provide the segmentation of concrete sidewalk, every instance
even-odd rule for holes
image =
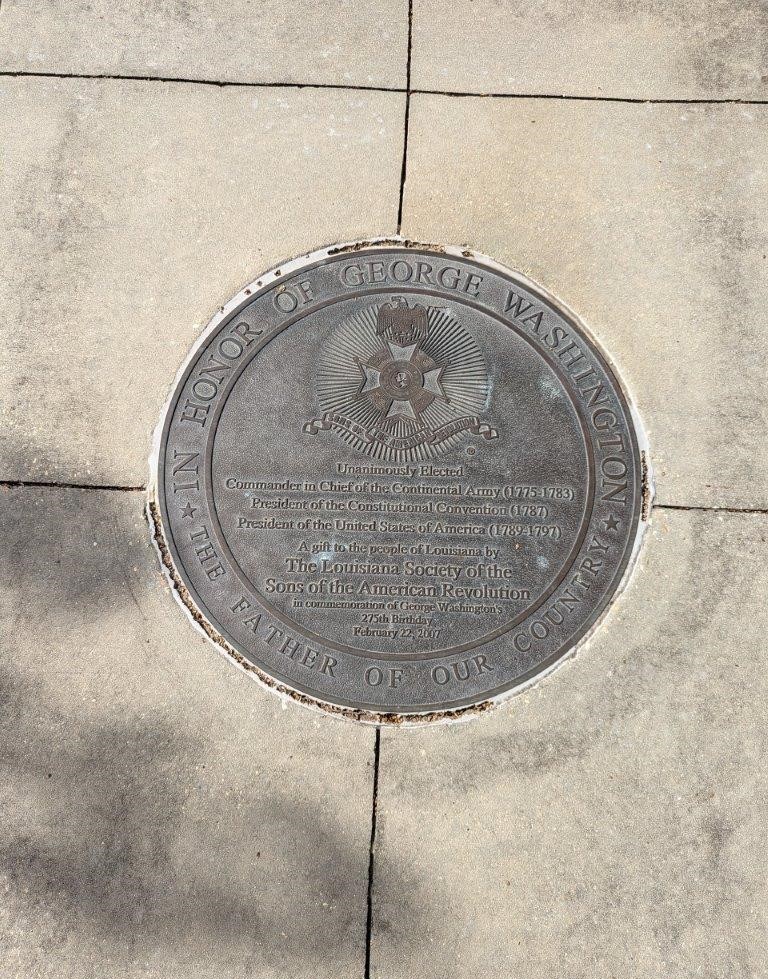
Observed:
[[[14,979],[293,977],[500,977],[759,977],[766,971],[765,787],[760,768],[768,726],[765,670],[768,504],[768,218],[766,9],[757,2],[571,5],[389,0],[379,4],[176,0],[160,3],[0,0],[0,213],[3,425],[0,430],[2,819],[0,823],[0,971]],[[232,666],[195,632],[168,592],[142,515],[151,432],[180,363],[218,305],[272,264],[335,241],[393,235],[474,247],[541,282],[580,315],[616,361],[647,427],[658,485],[652,527],[632,584],[577,659],[504,708],[460,725],[381,732],[282,703]]]

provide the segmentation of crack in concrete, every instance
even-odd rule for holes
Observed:
[[[373,893],[375,850],[377,826],[378,793],[380,760],[381,736],[381,728],[377,726],[375,734],[373,772],[371,826],[368,873],[366,933],[364,979],[371,979],[371,960],[373,913]]]
[[[158,76],[131,74],[70,72],[40,71],[22,71],[0,70],[0,78],[22,78],[31,77],[67,80],[93,80],[150,82],[206,86],[222,88],[232,87],[237,88],[310,89],[404,93],[406,89],[399,87],[324,82],[256,81],[224,80],[173,76]]]
[[[537,93],[533,92],[525,93],[450,91],[434,89],[411,89],[411,95],[427,95],[463,98],[516,99],[570,101],[648,105],[695,105],[700,104],[767,105],[768,100],[727,97],[689,98],[658,98],[573,94]]]
[[[69,489],[84,490],[93,490],[117,492],[146,492],[146,486],[136,485],[97,484],[57,481],[8,480],[0,480],[0,489],[31,488]]]
[[[768,515],[768,508],[754,507],[709,506],[697,505],[673,504],[661,504],[655,503],[652,510],[666,510],[687,512],[721,513],[763,515]]]
[[[397,234],[400,234],[402,226],[404,191],[407,173],[407,164],[411,84],[412,34],[413,8],[413,0],[408,1],[408,37],[406,71],[406,92],[404,118],[403,150],[399,192],[397,224]]]
[[[33,488],[84,490],[133,493],[138,492],[146,492],[146,486],[136,485],[93,484],[58,481],[23,480],[7,480],[0,479],[0,489]],[[679,504],[653,503],[650,509],[651,513],[657,510],[666,510],[686,512],[701,512],[768,515],[768,507],[752,507],[714,506]],[[648,519],[648,510],[644,507],[643,520]],[[403,245],[403,241],[396,244]]]
[[[658,98],[530,92],[480,92],[411,88],[409,77],[406,87],[322,82],[264,81],[247,81],[210,79],[186,77],[60,72],[1,70],[0,78],[45,78],[65,80],[92,80],[152,82],[208,86],[223,88],[231,87],[239,88],[304,89],[340,91],[356,91],[405,94],[407,103],[412,95],[427,95],[454,98],[546,100],[647,105],[768,105],[768,100],[730,97],[686,98]]]

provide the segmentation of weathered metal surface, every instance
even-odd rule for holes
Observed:
[[[637,546],[649,495],[645,446],[615,372],[575,318],[532,282],[468,251],[398,242],[362,243],[324,250],[267,274],[220,311],[193,352],[174,389],[159,434],[153,499],[165,561],[187,606],[210,637],[272,684],[294,696],[374,719],[475,710],[549,672],[591,630],[621,584]]]

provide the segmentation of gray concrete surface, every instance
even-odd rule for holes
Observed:
[[[413,2],[410,87],[498,94],[494,99],[355,90],[354,86],[405,87],[409,3],[360,4],[0,2],[0,74],[0,142],[0,535],[0,960],[3,979],[279,979],[542,978],[758,979],[766,973],[766,794],[761,773],[768,718],[765,678],[767,453],[766,106],[739,102],[765,98],[764,8],[757,3],[532,5]],[[401,209],[403,235],[468,244],[531,275],[581,315],[620,367],[649,430],[659,492],[648,542],[631,585],[577,659],[506,707],[459,726],[402,731],[375,732],[282,703],[224,660],[192,628],[165,586],[142,513],[143,493],[93,486],[143,486],[151,431],[176,369],[214,309],[271,264],[332,241],[396,232]],[[28,72],[143,76],[146,80],[23,77]],[[706,100],[701,104],[626,104],[625,99]],[[208,85],[155,80],[163,77],[209,79]]]
[[[403,233],[409,237],[467,243],[530,275],[578,312],[618,364],[643,417],[652,446],[660,503],[677,505],[768,507],[768,393],[765,382],[768,350],[768,212],[756,202],[768,199],[768,107],[752,105],[629,105],[612,103],[413,96],[411,100],[408,169],[403,208]]]
[[[233,666],[190,626],[171,596],[147,536],[142,494],[44,488],[5,489],[0,502],[1,557],[0,628],[3,644],[0,686],[0,894],[0,973],[7,978],[164,977],[359,977],[366,936],[366,902],[374,732],[282,703]]]
[[[717,979],[766,975],[766,787],[762,772],[768,722],[765,656],[768,516],[657,511],[640,573],[590,644],[546,683],[515,700],[509,708],[472,725],[383,734],[379,782],[373,956],[379,976],[389,979],[462,979],[469,976],[523,976],[527,979],[613,979],[618,976]],[[408,871],[403,880],[402,855],[408,854]]]
[[[768,11],[762,0],[719,0],[715,2],[647,0],[594,0],[580,5],[569,0],[473,2],[469,0],[413,0],[413,87],[439,91],[648,99],[741,98],[765,99],[768,94],[766,64],[766,33],[768,29]]]
[[[408,25],[407,7],[399,0],[379,0],[374,4],[363,4],[350,0],[293,0],[288,5],[280,0],[160,0],[141,4],[124,0],[3,0],[0,30],[0,69],[16,71],[185,78],[235,82],[326,84],[397,87],[405,85]]]
[[[397,94],[315,90],[238,89],[130,81],[0,78],[0,114],[6,121],[0,139],[4,164],[0,189],[0,225],[2,333],[10,355],[0,366],[0,396],[9,409],[0,436],[0,478],[48,480],[94,484],[141,485],[146,481],[150,434],[176,374],[194,339],[217,309],[263,270],[320,244],[395,229],[400,172],[404,96]]]

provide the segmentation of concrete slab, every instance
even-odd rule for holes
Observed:
[[[358,977],[363,973],[374,731],[282,703],[221,657],[189,624],[168,593],[142,517],[142,494],[30,488],[6,491],[0,497],[1,564],[0,625],[3,641],[0,723],[1,731],[0,956],[7,979],[109,977],[260,977]]]
[[[52,4],[47,0],[3,0],[0,39],[0,70],[206,79],[237,82],[401,86],[405,84],[408,24],[407,5],[399,0],[384,0],[373,5],[341,0],[318,4],[308,0],[294,0],[289,4],[275,0],[171,0],[137,5],[129,0],[68,0]]]
[[[373,976],[391,979],[467,979],[474,976],[584,979],[758,976],[768,971],[765,869],[768,853],[763,821],[768,799],[762,772],[768,724],[768,687],[764,667],[768,549],[768,516],[657,511],[642,570],[590,644],[547,681],[501,710],[463,726],[382,734],[374,892]]]
[[[653,99],[732,98],[764,99],[767,94],[764,39],[768,26],[768,12],[761,0],[720,0],[712,5],[690,0],[671,4],[656,0],[628,3],[621,0],[594,0],[584,5],[563,0],[521,3],[508,0],[478,5],[467,0],[413,0],[412,86],[428,90]]]
[[[411,103],[403,234],[410,238],[468,244],[526,273],[553,292],[583,318],[617,362],[642,414],[651,442],[660,502],[678,505],[768,507],[768,404],[764,366],[768,359],[768,214],[756,204],[768,197],[768,107],[731,105],[654,105],[414,96]]]
[[[18,78],[0,81],[0,114],[5,121],[0,144],[4,163],[0,187],[0,248],[4,271],[0,288],[0,332],[8,353],[0,367],[0,397],[9,407],[0,436],[0,478],[133,485],[146,481],[150,435],[175,374],[195,338],[216,309],[267,267],[323,244],[395,230],[401,165],[404,95],[310,90],[251,90],[175,84]]]

